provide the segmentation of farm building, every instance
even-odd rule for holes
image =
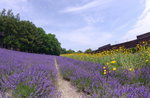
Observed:
[[[109,44],[103,46],[98,48],[98,49],[92,52],[93,53],[101,52],[106,50],[115,49],[123,46],[123,47],[127,48],[131,48],[136,47],[136,45],[141,43],[141,42],[145,41],[149,43],[150,43],[150,32],[137,36],[137,39],[125,42],[113,45]]]

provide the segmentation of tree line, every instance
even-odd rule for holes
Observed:
[[[93,49],[89,48],[84,51],[80,51],[82,50],[75,51],[71,49],[68,50],[64,48],[61,49],[61,54],[65,54],[78,53],[91,53],[93,51],[91,50]]]
[[[26,52],[37,53],[50,54],[54,55],[58,55],[60,54],[62,49],[61,50],[61,45],[59,41],[57,39],[55,35],[50,33],[46,34],[46,32],[40,27],[36,27],[32,22],[24,20],[20,20],[20,15],[18,14],[14,15],[14,13],[10,10],[6,11],[4,8],[0,13],[0,47],[3,48],[9,49],[22,51]]]

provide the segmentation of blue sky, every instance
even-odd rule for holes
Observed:
[[[150,31],[150,0],[0,0],[0,10],[4,9],[2,8],[8,9],[12,9],[14,13],[20,13],[21,19],[24,20],[29,20],[33,22],[36,26],[41,27],[48,33],[52,33],[56,35],[61,44],[61,46],[67,49],[79,50],[83,50],[83,51],[89,48],[91,48],[94,50],[101,46],[102,46],[109,43],[111,44],[115,44],[126,41],[130,40],[135,39],[137,35],[145,33]]]

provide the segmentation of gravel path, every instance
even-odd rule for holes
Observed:
[[[57,62],[55,58],[55,65],[58,72],[57,75],[57,83],[58,91],[61,92],[61,98],[91,98],[89,96],[85,96],[85,94],[77,92],[77,89],[70,84],[71,83],[65,80],[61,77],[59,69],[59,64],[58,66]]]

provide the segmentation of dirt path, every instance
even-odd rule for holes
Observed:
[[[61,93],[61,98],[91,98],[88,96],[84,97],[82,96],[86,96],[84,94],[77,92],[76,88],[71,85],[70,82],[69,82],[65,80],[61,77],[59,69],[59,64],[58,66],[57,62],[55,58],[55,65],[58,72],[57,75],[57,83],[58,89]]]

